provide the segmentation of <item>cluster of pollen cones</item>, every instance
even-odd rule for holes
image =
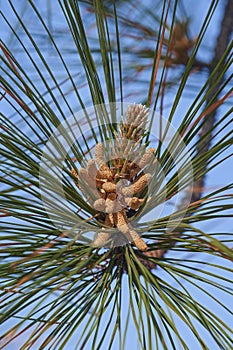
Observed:
[[[121,241],[120,236],[124,235],[124,242],[132,242],[140,251],[146,251],[148,247],[145,242],[136,231],[131,224],[129,218],[138,212],[136,211],[144,204],[148,197],[148,193],[147,189],[151,179],[156,160],[154,157],[154,149],[150,148],[146,149],[142,144],[148,114],[148,110],[145,106],[133,104],[129,106],[126,112],[126,119],[121,121],[119,133],[115,132],[113,141],[104,147],[103,143],[97,143],[95,147],[94,157],[88,160],[86,167],[80,168],[77,172],[73,167],[72,174],[75,182],[78,187],[89,203],[96,211],[103,214],[104,220],[102,230],[96,235],[93,245],[96,247],[116,245]],[[117,228],[118,232],[118,237],[111,232],[110,228]]]

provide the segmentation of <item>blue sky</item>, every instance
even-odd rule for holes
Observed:
[[[232,170],[233,164],[232,160],[228,159],[222,164],[211,172],[207,177],[206,184],[207,191],[220,187],[232,181]],[[198,33],[208,7],[209,1],[202,2],[201,0],[195,1],[190,0],[185,2],[186,12],[190,13],[191,19],[190,34],[195,37]],[[219,23],[222,15],[220,7],[214,16],[203,43],[203,49],[199,52],[204,61],[208,61],[212,55],[212,50],[219,27]],[[215,231],[215,230],[223,232],[232,232],[232,227],[229,227],[229,223],[224,219],[219,221],[214,220],[210,223],[201,223],[198,227],[208,232]],[[182,335],[189,345],[190,350],[198,350],[199,349],[193,338],[181,322],[177,320],[178,326],[181,330]],[[140,349],[135,336],[135,330],[131,319],[129,326],[129,337],[126,343],[126,348]],[[206,305],[215,310],[217,305],[194,287],[189,287],[195,297],[197,297],[204,303],[210,303]],[[24,337],[9,345],[4,349],[9,350],[13,350],[18,349],[24,340]],[[1,7],[6,16],[9,16],[9,19],[12,20],[12,15],[8,9],[7,1],[0,1]],[[183,100],[178,109],[182,114],[182,111],[187,109],[187,106],[190,102],[190,98],[188,97]],[[73,350],[76,343],[76,338],[81,330],[80,328],[72,342],[63,349]],[[217,292],[210,287],[209,288],[210,293],[216,293],[215,297],[224,301],[224,293]],[[2,38],[13,43],[12,38],[6,30],[2,34]],[[157,270],[156,274],[169,280],[169,277],[167,273],[161,270]],[[128,303],[127,288],[125,285],[125,289],[123,292],[125,296],[124,303],[126,303],[124,307],[126,311]],[[211,339],[209,337],[208,342],[210,350],[218,350],[213,344]],[[232,323],[232,319],[228,319],[228,315],[224,313],[224,318],[227,323]],[[208,337],[205,331],[200,329],[200,335],[203,331],[203,337]],[[220,317],[223,316],[223,309],[217,311]],[[190,259],[194,258],[191,253],[186,253]],[[170,257],[174,258],[177,252],[172,252]],[[23,9],[24,3],[23,1],[18,4]],[[109,316],[107,314],[104,318],[104,322],[107,321]],[[177,286],[174,280],[170,283],[175,287]],[[3,111],[7,110],[7,106],[3,104]],[[227,266],[231,267],[230,263],[224,262]],[[52,64],[56,64],[55,60],[51,59]],[[36,345],[32,350],[39,350]],[[207,257],[209,262],[213,257]],[[26,20],[30,22],[29,18],[26,16]],[[114,350],[117,349],[117,342],[115,346]],[[187,285],[187,282],[183,281],[184,285]],[[195,268],[199,267],[198,262]],[[196,258],[201,260],[201,257]],[[220,5],[224,4],[222,1]],[[177,344],[177,350],[179,349]],[[167,99],[169,100],[169,95]]]

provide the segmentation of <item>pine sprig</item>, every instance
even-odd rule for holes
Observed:
[[[17,348],[86,349],[125,349],[139,345],[142,349],[209,348],[232,349],[232,331],[228,321],[232,313],[229,302],[232,295],[232,248],[232,236],[228,229],[222,228],[217,232],[216,220],[227,222],[231,218],[232,200],[232,184],[208,190],[196,201],[185,207],[173,206],[178,192],[187,189],[191,180],[189,163],[182,157],[184,149],[188,149],[193,169],[193,179],[198,180],[229,159],[232,133],[230,126],[231,99],[229,69],[232,63],[232,43],[221,54],[208,78],[204,74],[210,63],[199,64],[197,57],[202,57],[202,42],[214,14],[221,2],[212,0],[196,39],[185,31],[178,37],[172,32],[178,23],[188,23],[183,11],[182,1],[153,1],[151,8],[142,2],[137,8],[134,1],[107,3],[101,1],[87,2],[64,0],[49,3],[54,7],[50,19],[56,13],[59,32],[47,23],[45,13],[31,0],[20,10],[20,5],[11,0],[3,3],[2,17],[5,29],[12,34],[10,40],[4,38],[1,82],[3,111],[0,140],[1,182],[0,242],[1,267],[0,346],[6,348],[11,344]],[[41,196],[39,163],[49,138],[63,120],[62,136],[67,139],[75,133],[76,141],[69,152],[55,139],[55,144],[58,156],[55,160],[46,152],[45,156],[62,176],[62,188],[66,196],[60,200],[60,189],[50,168],[43,174],[51,186],[50,211],[45,209]],[[131,105],[117,127],[117,111],[113,103],[110,114],[103,102],[127,101],[133,93],[137,103]],[[200,132],[214,110],[218,112],[217,122],[205,134]],[[118,183],[124,199],[124,210],[114,209]],[[70,126],[68,117],[83,108],[82,118],[75,118]],[[161,136],[159,142],[149,148],[150,137],[154,133]],[[185,41],[185,63],[177,46]],[[85,107],[93,103],[98,113],[89,113]],[[169,122],[176,125],[174,133],[168,134]],[[144,104],[148,106],[147,96],[151,97],[150,115]],[[156,211],[163,203],[166,210],[159,215]],[[95,235],[95,247],[89,237],[90,232]],[[183,102],[191,94],[190,107]],[[158,121],[158,129],[153,129],[153,121]],[[212,148],[204,148],[209,138]],[[89,134],[85,134],[85,125],[89,126]],[[60,157],[67,152],[63,164]],[[173,59],[171,71],[169,64],[169,58]]]

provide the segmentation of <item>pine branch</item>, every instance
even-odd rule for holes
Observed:
[[[233,23],[233,0],[227,0],[225,7],[223,18],[221,24],[220,31],[217,38],[214,50],[214,55],[210,64],[208,65],[209,69],[209,77],[216,66],[223,56],[226,49],[229,44],[232,33]],[[211,140],[213,135],[212,130],[216,121],[217,113],[216,108],[213,111],[203,118],[202,126],[199,135],[199,140],[205,138],[205,142],[197,142],[196,153],[199,156],[206,153],[211,148]],[[175,245],[177,241],[176,238],[180,237],[183,231],[173,233],[171,241],[168,248],[149,251],[143,254],[149,257],[160,259]],[[191,203],[198,202],[201,198],[204,191],[206,175],[203,175],[194,182]],[[213,104],[217,99],[221,85],[224,81],[224,76],[214,87],[206,100],[206,106],[212,101]],[[150,269],[156,268],[156,263],[144,259],[139,257],[142,263]],[[223,60],[222,64],[210,81],[209,89],[218,77],[220,71],[224,65],[225,60]],[[204,172],[202,168],[202,175],[207,169],[207,164],[205,164]],[[188,200],[184,197],[183,201],[184,203]],[[161,240],[161,244],[165,241]],[[182,208],[182,202],[180,206]]]
[[[220,60],[224,53],[229,43],[232,32],[233,24],[233,15],[232,17],[233,9],[233,4],[232,0],[228,0],[226,4],[224,14],[221,25],[219,34],[216,41],[214,52],[214,56],[210,65],[209,72],[210,76],[216,65]],[[205,153],[210,149],[211,145],[212,132],[208,133],[213,127],[215,123],[217,114],[216,110],[215,110],[204,118],[201,130],[199,134],[199,140],[205,136],[205,144],[198,143],[196,148],[197,154],[201,155]],[[190,202],[195,202],[199,200],[202,196],[205,184],[205,175],[199,178],[194,184],[192,197]],[[215,101],[217,98],[219,89],[223,83],[224,77],[215,85],[213,90],[207,99],[206,104],[208,105],[211,100],[215,97]],[[210,83],[210,87],[217,77],[219,73],[224,64],[224,60],[221,66],[215,74],[212,79]]]

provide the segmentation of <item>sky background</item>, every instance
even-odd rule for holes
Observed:
[[[217,35],[219,31],[219,26],[222,16],[222,6],[225,2],[220,0],[220,5],[214,16],[204,39],[202,48],[198,56],[204,61],[209,61],[213,54],[213,47]],[[198,1],[189,0],[184,2],[185,10],[191,18],[190,33],[191,37],[195,37],[199,31],[207,10],[210,1],[196,0]],[[208,174],[206,181],[206,190],[207,192],[223,186],[232,181],[232,173],[233,163],[232,159],[229,159]],[[218,231],[225,232],[231,232],[233,231],[226,219],[221,220],[217,219],[207,223],[203,222],[197,226],[207,232]],[[192,294],[198,297],[201,302],[206,303],[206,306],[215,311],[219,316],[224,318],[225,322],[233,326],[232,321],[227,314],[222,309],[217,311],[215,303],[211,302],[212,301],[194,287],[189,287]],[[41,10],[50,25],[53,32],[59,42],[59,25],[62,29],[58,12],[55,13],[51,2],[50,1],[51,11],[47,12],[48,8],[43,7]],[[195,342],[194,338],[177,318],[177,324],[181,331],[182,337],[186,340],[190,350],[196,350],[200,349]],[[135,336],[135,332],[133,324],[131,319],[129,326],[129,336],[126,343],[125,349],[140,349]],[[30,15],[28,9],[25,5],[25,1],[18,1],[19,12],[23,14],[26,22],[35,30],[36,25]],[[0,5],[3,12],[8,18],[12,25],[17,25],[15,18],[9,8],[8,1],[1,0]],[[6,26],[4,26],[4,30],[1,34],[4,41],[17,51],[14,40]],[[64,77],[59,70],[59,66],[56,62],[56,57],[50,56],[50,49],[48,44],[47,54],[49,62],[60,77],[61,81]],[[18,350],[25,339],[25,333],[22,338],[19,338],[11,344],[4,348],[7,350]],[[192,96],[192,86],[190,91],[186,98],[182,100],[178,110],[182,113],[183,110],[186,110]],[[126,318],[126,311],[128,307],[129,301],[127,293],[127,281],[125,281],[124,300],[124,305],[122,315]],[[70,343],[63,350],[71,350],[75,349],[76,339],[81,332],[81,326]],[[169,281],[169,275],[160,269],[157,269],[155,273]],[[221,298],[222,301],[228,303],[230,300],[224,300],[224,293],[217,292],[220,294],[215,294],[216,299]],[[218,350],[209,336],[208,345],[211,350]],[[74,65],[74,74],[77,74],[77,82],[79,85],[82,79],[82,75],[75,71]],[[72,66],[72,53],[67,50],[65,54],[68,60],[70,56],[70,63]],[[1,109],[4,114],[8,107],[3,101],[1,104]],[[194,258],[191,253],[183,254],[185,259],[189,257],[190,259]],[[193,84],[199,84],[199,77],[194,77]],[[207,261],[219,262],[210,255]],[[174,258],[177,252],[172,252],[167,255]],[[207,333],[200,329],[200,335],[203,331],[203,337],[208,337]],[[217,293],[210,285],[209,292]],[[103,319],[106,323],[109,316],[106,314]],[[38,345],[35,345],[31,350],[38,350]],[[165,102],[170,103],[169,93]],[[117,341],[112,350],[118,349]],[[44,38],[41,38],[41,44],[45,46]],[[195,259],[202,259],[202,256],[198,257],[195,255]],[[226,266],[231,266],[231,264],[225,261]],[[11,322],[3,326],[6,329]],[[170,282],[176,287],[174,280]],[[5,331],[0,327],[0,333]],[[203,80],[205,80],[205,73],[203,73]],[[36,35],[40,36],[39,29]],[[177,343],[177,350],[180,348]],[[136,92],[139,87],[135,87]],[[34,3],[39,3],[38,0]],[[187,282],[183,281],[184,285]],[[198,262],[196,266],[198,269]]]

